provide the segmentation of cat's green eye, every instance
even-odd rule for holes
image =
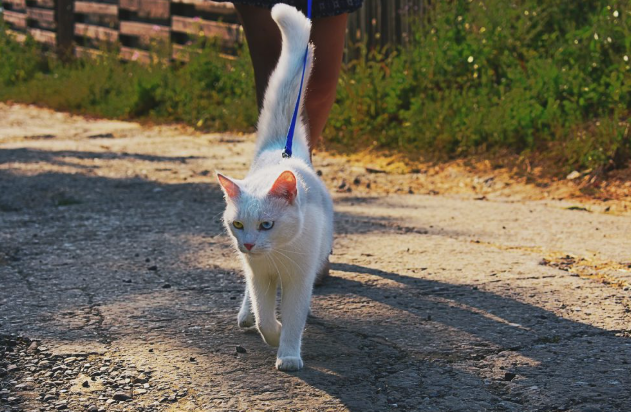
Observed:
[[[265,222],[261,222],[259,226],[260,230],[269,230],[274,226],[274,222],[272,221],[263,221]]]
[[[233,226],[237,229],[243,229],[244,227],[243,223],[238,221],[234,221],[233,224]]]

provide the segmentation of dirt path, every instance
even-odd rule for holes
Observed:
[[[401,192],[385,196],[378,188],[385,178],[347,167],[343,160],[317,156],[316,163],[335,194],[337,227],[332,277],[316,291],[304,341],[305,370],[284,374],[273,369],[275,354],[254,331],[239,331],[235,318],[243,288],[238,263],[219,222],[223,202],[213,176],[215,168],[236,176],[244,174],[253,145],[250,137],[194,134],[179,127],[144,128],[132,123],[85,119],[22,106],[0,106],[0,410],[150,411],[630,411],[631,400],[631,217],[567,208],[575,204],[495,196],[482,201],[473,196],[408,194],[407,182],[424,176],[391,177],[387,185],[401,184]]]

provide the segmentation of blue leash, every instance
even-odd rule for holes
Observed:
[[[308,54],[308,46],[307,46],[304,57],[303,62],[302,74],[299,91],[295,107],[292,118],[287,135],[285,147],[281,157],[285,158],[290,158],[292,155],[292,146],[295,129],[301,98],[305,74],[307,60]],[[312,0],[307,0],[307,16],[311,21],[312,11]]]

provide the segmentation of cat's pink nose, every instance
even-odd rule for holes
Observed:
[[[247,249],[249,252],[254,246],[254,244],[248,243],[244,243],[244,245]]]

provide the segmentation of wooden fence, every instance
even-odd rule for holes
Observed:
[[[62,54],[73,53],[78,56],[91,55],[98,53],[109,44],[115,43],[120,45],[120,54],[123,59],[145,61],[150,59],[150,49],[156,45],[168,47],[174,58],[185,59],[184,49],[186,44],[201,35],[216,38],[227,51],[244,41],[233,5],[229,4],[203,0],[2,0],[4,23],[21,39],[29,34],[37,41]]]
[[[244,39],[233,5],[229,3],[222,3],[205,0],[0,0],[4,10],[2,14],[5,24],[20,39],[29,34],[37,41],[65,56],[71,54],[82,56],[98,53],[103,47],[113,43],[120,45],[120,54],[123,59],[145,61],[151,59],[149,49],[157,42],[168,48],[173,58],[186,60],[185,45],[197,36],[215,37],[228,52]],[[350,16],[346,40],[351,43],[362,42],[371,47],[393,44],[404,45],[409,42],[411,34],[410,17],[420,15],[428,0],[366,0],[364,7]]]
[[[415,20],[422,15],[430,2],[430,0],[365,0],[362,8],[349,16],[347,35],[347,44],[365,43],[369,48],[388,45],[408,45],[412,37]]]

